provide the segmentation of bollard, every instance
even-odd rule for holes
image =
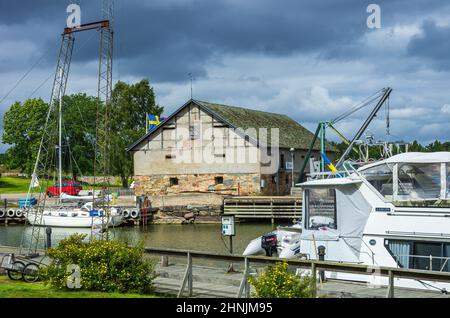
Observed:
[[[52,231],[51,227],[47,227],[46,230],[46,249],[51,248],[51,235]]]
[[[321,245],[318,248],[318,255],[319,261],[324,261],[325,259],[325,254],[326,256],[325,250],[326,250],[325,246]],[[319,270],[319,275],[321,282],[324,282],[325,280],[325,272],[323,270]]]
[[[169,259],[167,255],[163,255],[162,257],[161,255],[161,266],[164,267],[168,267],[169,265]]]

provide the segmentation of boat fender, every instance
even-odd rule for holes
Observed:
[[[137,210],[132,210],[130,214],[131,218],[136,219],[138,217],[139,213]]]
[[[23,211],[21,209],[17,209],[15,213],[16,217],[20,218],[23,217]]]
[[[2,209],[0,209],[0,218],[4,218],[6,214],[4,210]]]
[[[7,216],[11,218],[13,218],[15,215],[15,211],[13,209],[9,209],[7,212]]]
[[[130,211],[128,210],[123,210],[122,214],[124,218],[129,218],[130,216]]]

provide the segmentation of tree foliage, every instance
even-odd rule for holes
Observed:
[[[161,115],[163,108],[156,104],[154,92],[148,80],[144,79],[134,84],[128,84],[120,81],[116,84],[112,93],[112,106],[110,126],[111,128],[111,136],[110,140],[111,144],[111,172],[115,175],[120,176],[124,187],[128,187],[128,183],[129,177],[133,175],[133,161],[132,154],[125,149],[145,134],[146,121],[145,117],[147,113],[157,115]]]
[[[3,118],[3,124],[4,132],[2,138],[4,143],[14,145],[7,150],[5,162],[10,169],[19,169],[27,173],[32,172],[42,136],[44,126],[48,109],[48,104],[41,99],[28,99],[23,103],[19,102],[15,102],[5,114]]]

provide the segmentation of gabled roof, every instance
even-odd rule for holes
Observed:
[[[190,100],[167,118],[157,127],[138,140],[127,149],[132,152],[139,144],[161,128],[177,114],[191,103],[197,105],[199,108],[225,124],[231,128],[246,130],[254,127],[257,133],[260,128],[267,128],[267,140],[270,145],[271,136],[270,134],[271,128],[279,128],[279,147],[282,148],[308,149],[314,136],[311,132],[292,119],[285,115],[255,110],[239,107],[219,104],[196,100]],[[245,131],[249,136],[251,141],[256,141],[258,136],[250,131]],[[316,150],[320,150],[320,142],[316,141],[314,148]]]

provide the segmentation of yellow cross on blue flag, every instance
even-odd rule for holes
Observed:
[[[336,173],[337,171],[336,167],[334,166],[330,160],[326,155],[326,154],[322,152],[321,155],[321,156],[325,163],[328,167],[333,173]]]
[[[149,114],[148,117],[148,129],[149,131],[155,128],[160,124],[159,116],[157,115],[153,115]]]

